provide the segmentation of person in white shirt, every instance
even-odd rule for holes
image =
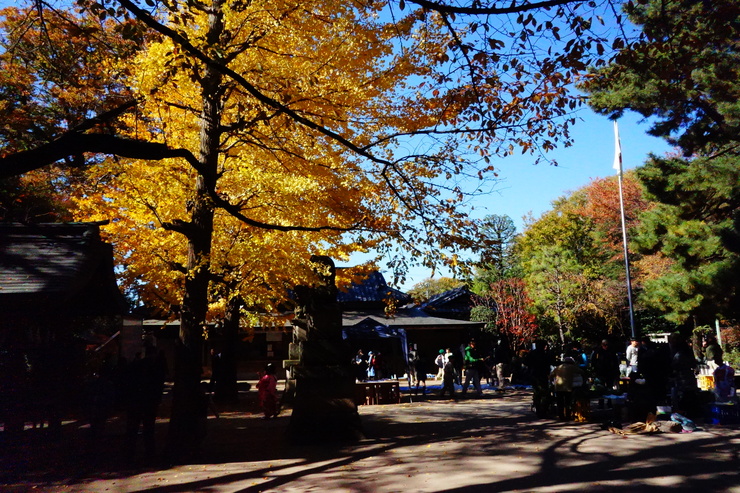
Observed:
[[[626,359],[631,373],[638,371],[638,360],[639,342],[633,338],[630,343],[626,350]]]

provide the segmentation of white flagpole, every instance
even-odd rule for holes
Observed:
[[[621,220],[623,239],[623,247],[625,267],[630,320],[631,334],[632,338],[636,338],[636,333],[632,295],[630,268],[628,250],[628,245],[623,195],[622,174],[622,155],[617,120],[614,121],[615,143],[615,154],[613,166],[617,173],[618,178],[620,206]]]

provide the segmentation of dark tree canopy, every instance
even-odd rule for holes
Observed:
[[[590,94],[589,104],[598,112],[617,118],[628,109],[652,119],[650,133],[678,146],[685,157],[653,158],[637,173],[655,206],[640,216],[637,234],[633,236],[639,252],[666,261],[660,273],[645,282],[641,300],[663,313],[671,321],[683,323],[693,318],[695,322],[711,323],[717,315],[736,316],[737,279],[740,265],[736,254],[732,252],[738,236],[733,220],[738,210],[740,176],[738,172],[738,134],[740,130],[740,4],[733,0],[702,1],[698,0],[637,0],[624,5],[629,18],[642,31],[629,42],[607,66],[594,69],[581,87]]]
[[[734,0],[639,0],[629,2],[624,6],[630,20],[642,29],[640,36],[625,47],[608,66],[593,71],[590,78],[581,86],[590,94],[589,105],[598,112],[617,119],[625,110],[633,110],[646,117],[655,117],[650,134],[664,138],[681,147],[687,156],[706,148],[713,150],[735,141],[740,131],[740,31],[740,3]]]
[[[500,276],[504,274],[505,270],[510,267],[511,245],[516,233],[516,227],[510,216],[493,214],[487,216],[481,221],[480,230],[481,237],[480,244],[480,263],[484,266],[488,266]]]

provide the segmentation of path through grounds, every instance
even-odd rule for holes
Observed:
[[[202,462],[172,467],[121,467],[116,452],[122,437],[121,423],[111,422],[104,440],[92,447],[82,435],[85,430],[66,425],[63,440],[52,447],[29,442],[25,448],[5,449],[1,455],[0,492],[134,492],[173,493],[201,491],[214,492],[532,492],[609,491],[632,492],[740,492],[740,431],[739,427],[705,426],[693,433],[619,436],[604,430],[597,414],[590,423],[567,423],[538,418],[530,411],[531,393],[525,390],[513,390],[501,395],[487,389],[483,398],[455,401],[432,398],[393,405],[359,406],[366,438],[358,443],[339,445],[294,445],[286,437],[290,410],[273,420],[262,420],[253,402],[253,389],[236,409],[222,410],[218,419],[211,415]],[[167,423],[163,419],[158,424],[161,445]]]

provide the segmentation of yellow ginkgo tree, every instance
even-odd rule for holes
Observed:
[[[410,235],[419,245],[438,242],[436,229],[450,218],[438,208],[449,209],[455,199],[439,197],[433,182],[457,162],[450,141],[416,156],[395,157],[399,139],[418,146],[406,135],[456,117],[465,106],[434,91],[426,96],[410,87],[411,79],[433,74],[434,58],[445,41],[440,22],[432,16],[419,27],[417,18],[387,26],[373,9],[360,10],[330,2],[251,2],[234,8],[218,0],[202,12],[193,9],[187,24],[159,24],[164,29],[177,29],[177,35],[149,43],[136,59],[132,85],[142,100],[136,112],[126,118],[131,137],[189,151],[192,157],[156,161],[113,158],[89,169],[88,181],[78,191],[79,219],[111,219],[105,230],[117,249],[125,281],[140,292],[148,303],[176,310],[181,319],[181,366],[191,370],[177,375],[174,408],[171,425],[185,436],[192,429],[190,405],[196,398],[203,327],[208,318],[229,312],[231,300],[267,312],[283,300],[292,284],[309,284],[312,270],[308,260],[311,253],[347,258],[348,254]],[[185,52],[176,39],[186,40],[188,44],[253,84],[246,85]],[[406,224],[411,209],[431,218],[422,229]],[[447,237],[464,236],[465,223],[458,220],[443,232]],[[407,44],[400,52],[394,48],[400,36]],[[328,132],[305,124],[316,119]],[[272,106],[254,96],[263,93]]]
[[[10,176],[31,160],[41,166],[69,156],[96,155],[84,182],[74,182],[79,219],[108,219],[105,232],[115,245],[125,282],[148,302],[180,317],[181,327],[171,429],[171,447],[182,453],[194,448],[203,332],[209,318],[224,316],[238,306],[269,311],[282,301],[289,286],[312,282],[311,253],[343,258],[353,251],[376,250],[390,257],[392,265],[402,268],[406,257],[423,264],[457,264],[456,251],[472,245],[474,224],[467,218],[465,182],[483,180],[492,172],[491,156],[552,148],[558,140],[567,141],[567,129],[556,122],[579,104],[566,91],[584,56],[587,23],[568,6],[584,2],[559,0],[497,8],[476,5],[464,11],[440,2],[337,2],[329,0],[221,0],[139,3],[133,0],[82,0],[78,3],[95,15],[120,19],[124,36],[145,32],[138,55],[114,61],[131,95],[124,103],[27,151],[5,150],[0,158],[0,176]],[[539,21],[526,12],[539,8],[556,9]],[[553,52],[547,38],[564,41],[564,52]],[[481,22],[456,20],[458,15],[480,15]],[[508,14],[496,29],[489,17]]]

